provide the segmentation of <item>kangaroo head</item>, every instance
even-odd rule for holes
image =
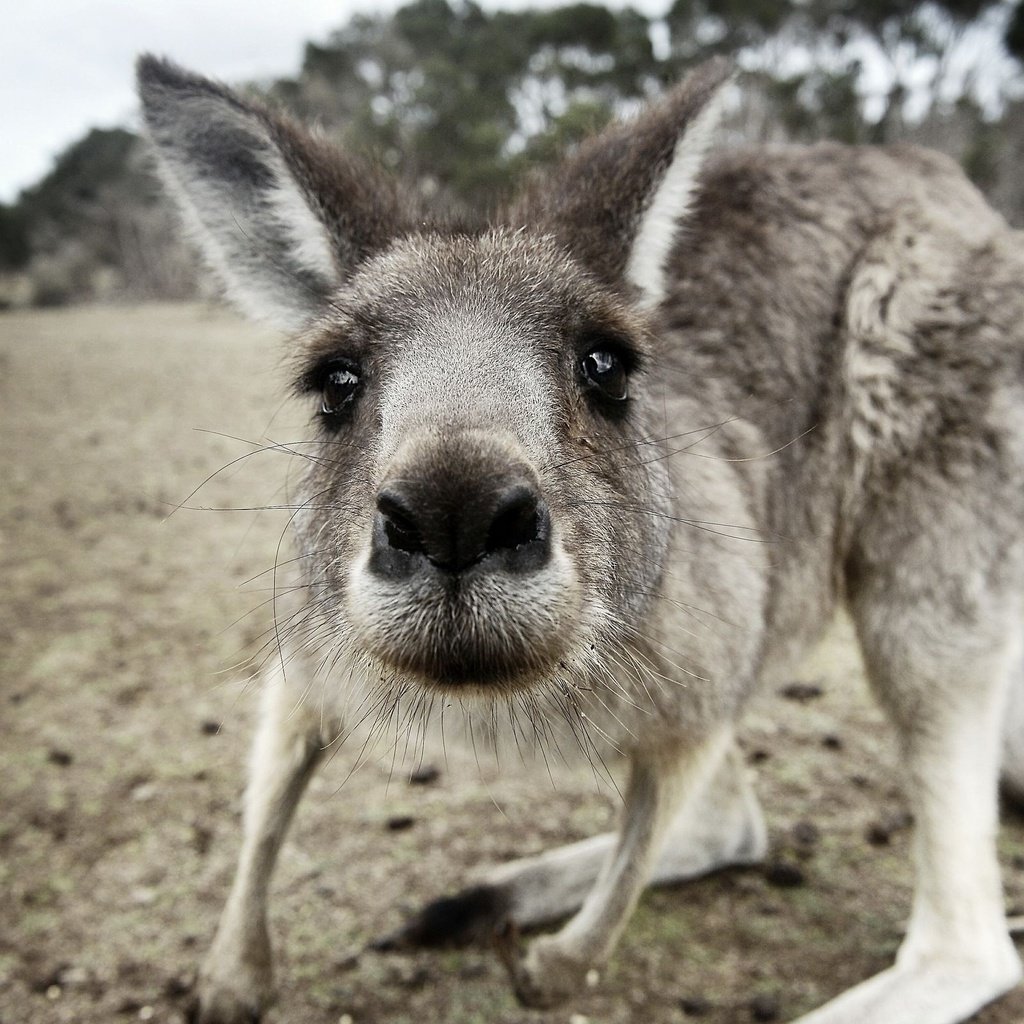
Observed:
[[[658,345],[650,311],[665,294],[666,266],[698,179],[727,67],[707,64],[633,123],[612,126],[529,189],[490,223],[455,227],[421,212],[388,179],[267,109],[156,58],[138,63],[145,120],[163,176],[206,257],[239,308],[293,333],[297,389],[309,399],[315,434],[297,527],[308,567],[313,609],[347,661],[385,679],[506,693],[554,680],[570,684],[601,668],[607,645],[638,624],[658,580],[669,536],[669,483],[665,466],[642,443],[659,435],[659,407],[646,382]]]

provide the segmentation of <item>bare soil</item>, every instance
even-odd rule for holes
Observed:
[[[239,800],[255,700],[247,681],[271,626],[269,567],[286,557],[287,511],[213,511],[287,504],[288,457],[256,446],[303,437],[306,411],[285,402],[281,341],[213,308],[157,306],[6,315],[0,319],[0,980],[0,1023],[181,1021],[192,973],[211,936],[231,875],[239,834]],[[848,634],[841,628],[793,680],[804,687],[765,693],[743,725],[743,744],[771,822],[772,863],[647,894],[600,982],[563,1010],[536,1013],[517,1007],[496,957],[487,948],[383,955],[363,948],[423,902],[458,887],[475,864],[533,852],[608,828],[616,816],[617,795],[584,765],[527,765],[459,752],[426,751],[439,776],[426,786],[408,783],[408,765],[383,757],[347,779],[356,752],[342,750],[313,784],[282,856],[272,911],[281,997],[270,1024],[424,1024],[594,1024],[787,1021],[891,962],[909,906],[908,828],[891,739],[865,688]],[[1000,835],[1008,908],[1024,912],[1024,824],[1008,819]],[[1024,1019],[1024,989],[976,1017],[979,1024],[1007,1024]]]

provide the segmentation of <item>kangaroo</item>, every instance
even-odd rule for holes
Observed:
[[[268,108],[159,58],[144,56],[137,67],[144,118],[163,179],[207,259],[238,307],[291,333],[296,386],[314,415],[304,489],[293,523],[310,597],[291,639],[293,656],[327,676],[328,712],[306,706],[297,659],[267,678],[253,755],[238,873],[197,984],[196,1021],[221,1024],[258,1018],[273,996],[265,901],[273,864],[296,803],[343,718],[346,691],[440,694],[566,717],[586,735],[610,734],[630,766],[619,831],[495,869],[432,917],[495,928],[522,1003],[547,1008],[571,997],[612,953],[644,886],[763,858],[767,830],[734,746],[736,724],[758,682],[779,676],[819,634],[841,601],[849,609],[874,691],[897,731],[915,829],[916,888],[906,936],[893,966],[800,1019],[800,1024],[957,1024],[1019,983],[1022,966],[1007,931],[996,850],[998,780],[1024,791],[1024,246],[949,159],[910,147],[712,148],[730,67],[706,63],[632,121],[613,124],[479,223],[429,213],[383,175]],[[567,923],[520,948],[514,929],[570,915]]]

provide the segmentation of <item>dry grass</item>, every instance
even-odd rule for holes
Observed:
[[[278,340],[221,312],[170,306],[9,315],[0,320],[0,559],[5,585],[0,603],[0,922],[0,1021],[179,1021],[188,977],[210,936],[228,884],[238,836],[238,798],[254,701],[243,683],[270,621],[265,578],[239,588],[272,565],[287,514],[170,510],[216,470],[252,449],[239,438],[293,440],[302,436],[303,410],[282,406]],[[605,828],[615,816],[615,795],[579,765],[557,772],[554,787],[542,768],[432,751],[442,775],[431,787],[410,787],[385,757],[342,786],[353,756],[344,750],[314,785],[283,855],[273,908],[282,998],[271,1019],[279,1024],[410,1022],[570,1022],[682,1022],[697,1018],[715,1024],[792,1017],[889,962],[908,902],[907,831],[874,828],[900,819],[901,803],[892,753],[848,645],[840,635],[802,673],[823,683],[824,696],[801,704],[767,693],[747,721],[743,739],[773,826],[774,858],[800,868],[805,884],[781,889],[761,870],[724,873],[696,884],[648,894],[600,984],[567,1009],[543,1014],[517,1008],[496,960],[487,950],[383,956],[359,952],[369,938],[396,926],[414,906],[457,885],[474,863],[530,852]],[[215,507],[257,506],[281,501],[288,459],[268,452],[213,477],[189,503]],[[1010,907],[1024,909],[1024,828],[1010,822],[1001,835]],[[1024,993],[1018,992],[977,1020],[1004,1024],[1024,1018]],[[401,833],[387,830],[388,818],[408,814],[415,824]]]

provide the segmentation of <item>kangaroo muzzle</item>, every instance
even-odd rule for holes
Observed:
[[[397,670],[414,673],[429,685],[513,683],[523,684],[564,650],[575,619],[578,600],[573,563],[559,542],[558,527],[537,474],[514,439],[485,429],[449,430],[403,444],[390,462],[378,490],[363,571],[356,573],[352,607],[367,647]]]

